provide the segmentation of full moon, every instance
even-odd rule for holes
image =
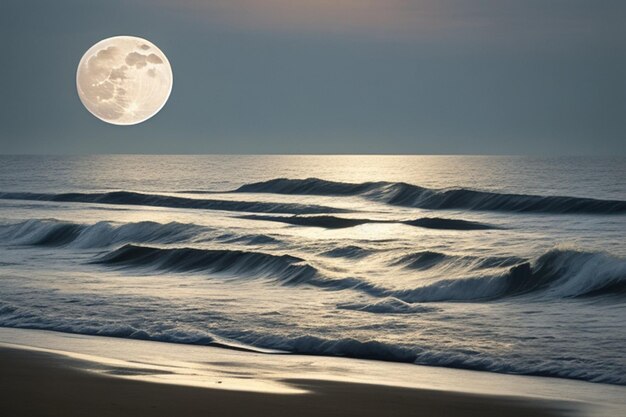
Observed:
[[[119,125],[131,125],[140,123],[150,118],[160,111],[168,99],[172,89],[173,77],[170,64],[163,52],[152,43],[142,38],[129,36],[117,36],[102,40],[91,47],[83,56],[78,66],[76,78],[78,94],[82,103],[94,116],[108,123]]]

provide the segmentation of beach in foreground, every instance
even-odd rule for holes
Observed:
[[[292,415],[391,416],[417,415],[424,416],[503,416],[618,415],[626,406],[619,398],[626,390],[622,387],[546,378],[515,376],[351,359],[257,353],[210,347],[193,346],[37,331],[1,328],[0,333],[0,415],[15,416],[42,416],[53,415],[76,416],[131,416],[214,415],[235,416],[255,414],[266,416]]]

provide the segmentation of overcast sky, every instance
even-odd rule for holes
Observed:
[[[109,0],[1,0],[0,9],[0,153],[302,153],[485,154],[626,154],[626,1],[618,0]],[[152,41],[169,57],[174,73],[174,87],[169,101],[156,117],[136,126],[113,126],[96,119],[80,104],[75,87],[76,66],[85,50],[101,39],[121,34],[140,36]]]

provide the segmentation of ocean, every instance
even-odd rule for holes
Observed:
[[[113,155],[109,156],[0,156],[0,326],[202,345],[233,347],[271,353],[276,351],[392,361],[502,373],[549,376],[626,386],[626,157],[393,156],[163,156]]]

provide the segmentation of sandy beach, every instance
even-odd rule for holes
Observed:
[[[407,416],[411,415],[434,416],[551,416],[566,415],[565,411],[550,402],[527,401],[502,397],[494,397],[365,384],[299,380],[288,382],[309,392],[301,394],[262,393],[214,389],[135,381],[98,374],[81,369],[82,364],[52,354],[5,348],[0,350],[0,366],[3,370],[0,387],[2,398],[0,413],[7,416],[50,416],[54,415],[77,416],[204,416],[208,415],[239,416],[257,415],[268,416],[298,415],[305,416],[335,415],[340,416]]]
[[[521,377],[338,358],[321,358],[292,355],[270,355],[215,348],[75,335],[41,331],[0,329],[0,397],[0,415],[7,416],[204,416],[208,415],[241,416],[253,414],[265,416],[299,415],[304,416],[330,415],[335,416],[534,416],[611,415],[609,408],[597,414],[590,401],[599,392],[613,397],[622,388],[544,378]],[[614,415],[619,412],[619,404],[615,404]],[[58,350],[64,344],[68,350]],[[608,400],[597,397],[602,403]]]

